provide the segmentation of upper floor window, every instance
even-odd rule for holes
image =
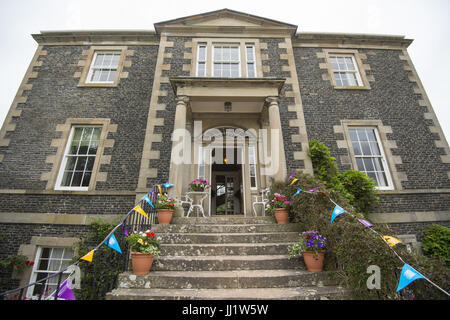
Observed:
[[[377,130],[374,128],[355,127],[348,129],[349,134],[357,167],[358,170],[364,172],[375,181],[378,189],[392,189],[393,185],[382,146],[380,144],[380,139]]]
[[[104,83],[111,84],[115,82],[120,60],[121,52],[119,51],[106,52],[102,51],[95,51],[93,59],[86,79],[86,83],[98,83],[102,84]]]
[[[101,131],[101,127],[97,126],[87,126],[83,127],[79,126],[74,126],[71,131],[69,139],[62,162],[55,189],[62,190],[78,190],[83,191],[88,190],[89,185],[99,144]]]
[[[354,55],[350,54],[330,54],[329,58],[331,65],[335,82],[337,87],[351,87],[362,86],[364,85],[359,72],[357,66]]]
[[[261,68],[261,60],[257,49],[258,41],[249,39],[243,39],[235,41],[232,39],[222,39],[222,41],[214,39],[199,39],[196,41],[195,70],[191,70],[191,74],[200,77],[212,77],[235,78],[243,77],[244,78],[255,78],[260,71],[256,71]]]

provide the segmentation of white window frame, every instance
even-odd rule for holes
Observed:
[[[247,78],[257,78],[256,60],[256,56],[255,47],[253,44],[245,44],[245,59],[246,64]],[[253,56],[253,60],[249,60],[247,52],[247,48],[248,48],[251,47],[252,49]],[[252,70],[253,68],[254,77],[250,77],[249,74],[249,65],[252,64],[253,66]]]
[[[207,180],[206,179],[206,147],[204,146],[199,146],[199,153],[198,172],[198,178]],[[200,172],[203,167],[203,176]]]
[[[332,76],[336,87],[364,87],[364,83],[361,76],[356,59],[355,58],[354,54],[336,53],[329,53],[329,58],[332,72]],[[335,57],[340,58],[351,58],[353,64],[354,70],[355,71],[347,70],[337,70],[333,69],[331,60]],[[335,75],[336,71],[338,73],[343,73],[348,74],[346,73],[354,74],[356,79],[357,85],[355,86],[344,86],[338,85],[338,84],[335,79]]]
[[[197,59],[196,72],[196,76],[199,77],[206,77],[207,71],[207,61],[208,47],[207,43],[199,43],[197,49]],[[205,49],[205,56],[204,60],[200,60],[200,47],[204,47]],[[203,75],[199,75],[199,65],[201,62],[204,66],[204,73]]]
[[[46,246],[37,246],[36,256],[35,256],[33,268],[31,274],[29,284],[33,283],[37,281],[37,277],[39,273],[54,274],[58,273],[62,268],[62,264],[65,260],[69,265],[73,258],[73,254],[70,259],[64,259],[64,256],[66,249],[74,251],[70,247]],[[49,257],[51,257],[52,251],[55,249],[63,249],[62,257],[59,259],[60,263],[60,267],[58,271],[42,270],[38,270],[40,263],[42,251],[44,248],[48,248],[52,250],[51,251]],[[38,299],[39,296],[33,296],[33,293],[35,286],[29,286],[26,294],[27,298]],[[49,280],[57,283],[59,276],[55,276],[40,283],[45,283],[45,290],[47,287],[47,283]],[[68,276],[62,276],[60,285],[66,280],[70,273],[70,271],[62,272]],[[53,294],[53,291],[50,291],[49,294]]]
[[[376,185],[376,190],[393,190],[394,186],[392,178],[386,158],[383,146],[378,131],[377,127],[363,126],[348,126],[348,132],[352,129],[373,129],[375,134],[377,144],[380,151],[380,156],[373,155],[369,156],[357,156],[353,148],[353,143],[349,133],[349,139],[350,139],[349,143],[352,149],[352,155],[354,159],[355,166],[355,170],[359,170],[357,165],[356,158],[373,158],[377,157],[381,159],[381,163],[383,167],[386,178],[387,186],[380,186]],[[359,172],[364,172],[363,170]]]
[[[250,189],[253,190],[257,190],[258,188],[257,169],[257,157],[256,159],[257,154],[256,150],[256,146],[250,145],[248,147],[249,165],[249,169]],[[252,176],[252,173],[251,166],[254,166],[254,176]],[[254,181],[255,183],[253,187],[252,183],[252,177],[254,177]],[[251,160],[251,156],[253,156],[253,163]]]
[[[69,156],[68,153],[70,149],[72,142],[73,136],[76,128],[99,128],[103,131],[103,127],[100,125],[73,125],[70,132],[69,137],[67,141],[64,153],[59,170],[55,186],[55,190],[68,191],[87,191],[89,188],[89,186],[78,186],[74,187],[70,186],[63,186],[61,185],[67,163],[67,160]],[[97,159],[99,152],[99,146],[97,146],[97,153],[94,155],[85,155],[88,156],[95,157],[93,168],[91,175],[90,181],[88,182],[90,186],[94,175],[93,171],[95,167],[95,162]],[[100,133],[100,138],[101,140],[101,131]],[[100,140],[99,144],[100,146]]]
[[[242,60],[240,48],[240,44],[238,43],[214,43],[212,44],[212,48],[211,67],[212,77],[216,77],[215,74],[215,61],[214,59],[216,47],[225,47],[223,46],[237,47],[239,52],[238,57],[239,58],[238,62],[234,61],[229,61],[225,63],[233,64],[237,64],[239,73],[238,78],[242,78],[241,66]],[[217,63],[223,63],[223,61],[221,61]],[[229,78],[234,78],[230,76]],[[222,77],[224,76],[219,76]]]
[[[117,78],[118,77],[120,61],[121,57],[121,51],[105,51],[99,50],[94,52],[94,54],[85,82],[88,84],[113,84]],[[111,54],[118,55],[119,59],[115,68],[111,67],[112,68],[95,67],[95,62],[97,58],[98,54]],[[116,74],[114,80],[110,81],[92,81],[91,79],[94,72],[94,71],[98,69],[106,69],[115,70]]]

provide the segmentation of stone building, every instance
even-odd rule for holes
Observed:
[[[32,35],[38,46],[0,132],[0,253],[2,257],[20,252],[34,259],[56,244],[69,247],[88,231],[88,223],[98,218],[109,221],[128,212],[153,184],[169,181],[174,184],[173,195],[179,198],[185,194],[189,181],[202,177],[212,184],[212,192],[204,204],[206,214],[241,214],[253,216],[252,200],[275,179],[282,179],[296,169],[312,174],[312,165],[307,153],[308,141],[317,139],[325,143],[336,157],[340,170],[357,169],[365,172],[377,182],[381,203],[378,212],[371,213],[374,222],[387,223],[401,236],[411,242],[421,241],[421,229],[432,222],[449,226],[450,210],[450,150],[435,114],[407,51],[412,41],[402,36],[300,32],[294,25],[227,9],[156,23],[151,31],[51,31]],[[18,280],[2,275],[2,289],[19,284]],[[69,259],[72,253],[59,250],[60,259]],[[179,141],[171,141],[173,132],[180,132]],[[33,271],[31,279],[38,277]]]

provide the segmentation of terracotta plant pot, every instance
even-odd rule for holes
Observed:
[[[157,209],[159,225],[160,224],[170,224],[173,214],[174,210],[172,209]]]
[[[323,269],[324,255],[325,251],[319,251],[317,256],[315,256],[314,252],[310,251],[303,251],[302,254],[305,263],[309,272],[321,272]]]
[[[135,252],[131,252],[132,266],[134,276],[135,275],[143,275],[148,274],[151,268],[153,261],[154,256],[150,254],[146,253]]]
[[[275,209],[275,210],[274,214],[278,224],[287,224],[289,219],[289,211],[285,208],[278,208],[280,209]]]

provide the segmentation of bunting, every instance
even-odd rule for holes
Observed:
[[[383,236],[382,238],[387,242],[389,246],[393,247],[398,244],[402,243],[402,241],[392,236]]]
[[[412,282],[418,279],[426,279],[425,277],[418,272],[413,268],[407,264],[404,264],[403,268],[402,269],[398,286],[396,292],[398,292],[407,286]]]
[[[106,245],[111,248],[119,252],[119,253],[123,253],[122,252],[119,245],[117,240],[113,233],[106,242],[105,240],[105,245]]]
[[[155,208],[150,198],[149,197],[147,193],[141,200],[145,200],[148,204],[154,208]]]
[[[341,214],[345,212],[346,211],[342,208],[340,206],[336,205],[332,213],[331,220],[330,224],[331,223],[332,223],[335,218]]]
[[[295,180],[294,178],[290,184],[291,185],[298,181],[299,180],[295,178]]]
[[[92,262],[93,257],[94,253],[94,250],[91,250],[91,251],[82,257],[80,259],[90,262]]]
[[[144,216],[148,219],[148,215],[145,212],[140,205],[137,205],[133,210],[139,213]]]
[[[299,188],[297,188],[297,190],[295,194],[292,196],[294,197],[301,193],[302,190]]]
[[[70,285],[70,281],[68,280],[72,279],[69,277],[63,282],[59,288],[58,293],[58,298],[64,299],[67,300],[76,300],[71,287]],[[55,297],[56,295],[56,290],[55,290],[50,297]]]

